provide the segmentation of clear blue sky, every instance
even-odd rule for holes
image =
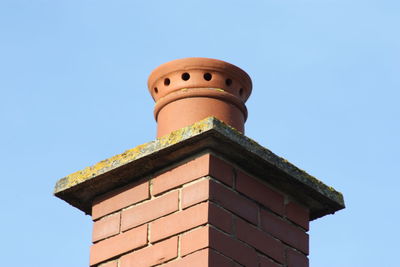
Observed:
[[[254,83],[253,93],[248,102],[249,116],[246,126],[247,135],[343,193],[347,204],[347,209],[311,223],[311,267],[397,267],[400,235],[399,178],[400,124],[400,0],[316,0],[202,1],[0,0],[0,118],[2,127],[0,133],[1,161],[0,185],[1,191],[0,247],[2,267],[76,267],[88,265],[91,230],[91,218],[51,195],[55,182],[66,175],[155,138],[155,123],[152,115],[153,102],[147,91],[146,84],[149,73],[161,63],[178,58],[193,56],[218,58],[238,65],[249,73]]]

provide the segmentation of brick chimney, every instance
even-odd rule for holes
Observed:
[[[341,194],[244,135],[244,123],[247,117],[245,102],[251,93],[252,83],[248,75],[238,67],[222,61],[203,58],[189,58],[172,61],[162,65],[153,71],[148,80],[149,91],[156,102],[154,114],[158,123],[156,140],[141,145],[60,179],[55,186],[55,195],[91,216],[93,220],[92,245],[90,249],[90,267],[147,267],[151,266],[174,267],[240,267],[304,267],[308,266],[309,244],[309,221],[316,219],[344,208],[344,201]]]

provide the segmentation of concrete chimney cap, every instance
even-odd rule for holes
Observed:
[[[218,88],[230,93],[238,97],[244,102],[248,99],[252,90],[252,82],[250,76],[242,69],[234,65],[224,61],[215,59],[198,57],[192,57],[174,60],[163,64],[152,71],[148,79],[148,88],[150,93],[155,101],[174,91],[185,88]]]

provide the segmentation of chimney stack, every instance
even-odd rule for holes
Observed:
[[[240,68],[219,60],[203,58],[187,58],[169,62],[160,66],[151,73],[148,82],[149,91],[156,102],[154,113],[158,126],[156,140],[144,144],[67,176],[58,181],[55,188],[55,195],[91,216],[93,220],[92,244],[90,251],[90,267],[96,267],[229,267],[307,267],[309,250],[308,222],[344,208],[344,200],[341,194],[244,135],[244,126],[247,116],[245,102],[250,95],[252,88],[251,78]]]

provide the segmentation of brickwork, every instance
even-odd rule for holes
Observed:
[[[109,193],[96,199],[93,204],[92,217],[94,221],[93,232],[93,244],[91,248],[90,265],[98,267],[148,267],[152,266],[169,267],[212,267],[307,267],[309,216],[308,209],[290,197],[275,190],[260,180],[247,174],[235,165],[210,154],[206,154],[172,168],[155,176]]]

